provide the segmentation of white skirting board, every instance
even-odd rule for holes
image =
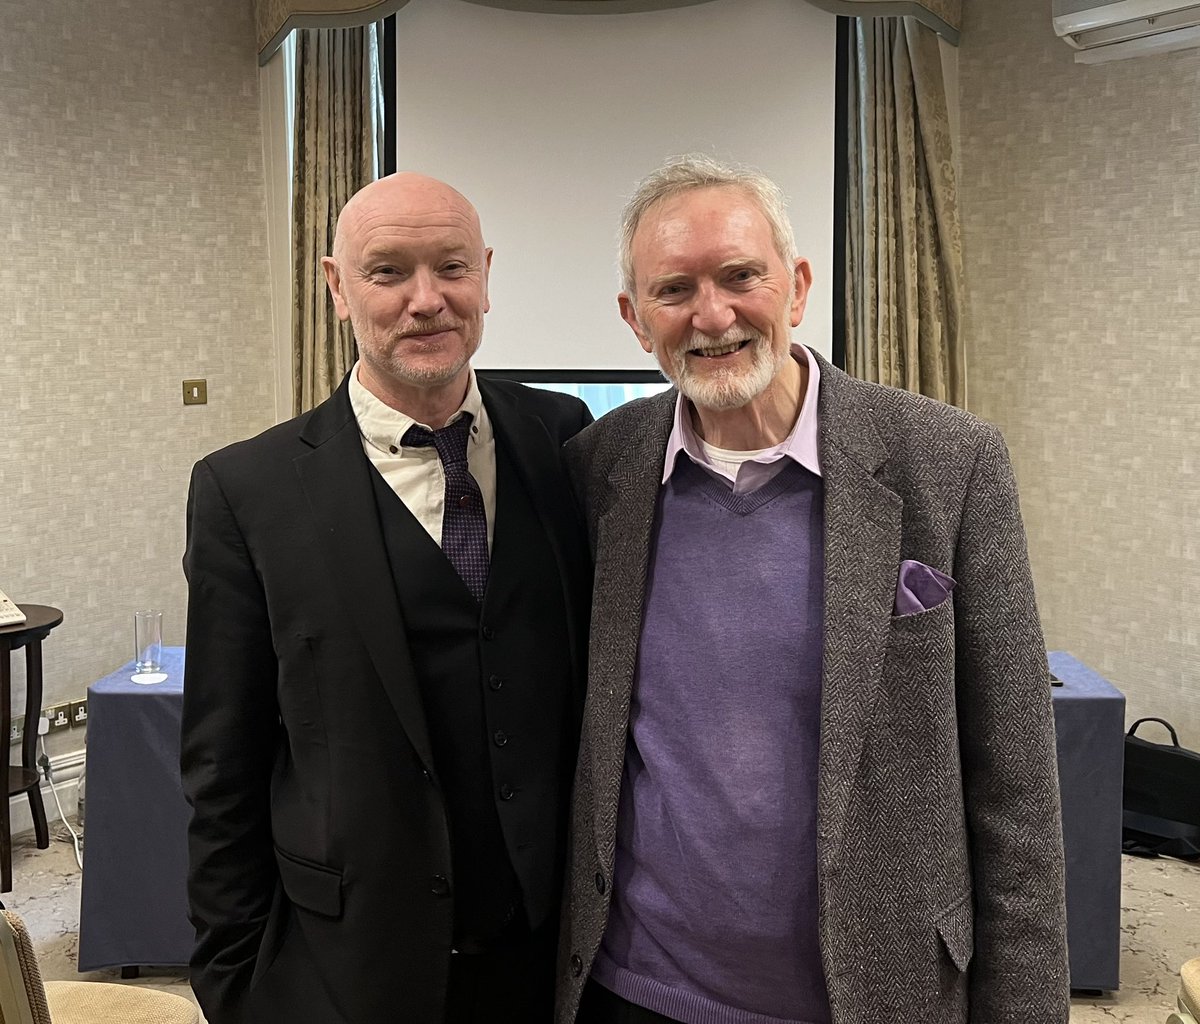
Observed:
[[[77,811],[77,792],[78,780],[85,764],[85,747],[74,751],[69,751],[51,758],[51,773],[62,809],[73,825]],[[34,828],[29,798],[24,793],[10,798],[10,835],[17,836]],[[47,819],[51,829],[60,818],[50,785],[43,776],[41,783],[41,793]]]

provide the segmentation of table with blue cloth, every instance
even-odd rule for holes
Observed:
[[[1070,983],[1074,990],[1113,991],[1119,987],[1123,756],[1125,696],[1102,677],[1066,652],[1048,652],[1049,669],[1063,684],[1052,688],[1066,863],[1066,889]]]
[[[79,969],[187,964],[195,937],[186,913],[187,831],[189,811],[182,793],[178,766],[183,687],[184,648],[174,647],[162,651],[166,681],[148,686],[132,682],[132,662],[89,687],[86,835],[80,926]],[[1121,831],[1124,695],[1065,651],[1049,652],[1049,668],[1063,684],[1053,689],[1067,872],[1067,897],[1071,986],[1076,989],[1116,990],[1119,983]]]
[[[132,683],[132,661],[89,687],[86,771],[85,848],[80,917],[79,971],[118,966],[132,969],[144,965],[184,965],[190,959],[195,933],[187,918],[186,889],[187,858],[186,835],[189,811],[182,793],[179,766],[184,656],[184,647],[163,648],[164,681],[152,684]]]

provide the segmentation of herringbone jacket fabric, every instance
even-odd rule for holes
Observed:
[[[924,1024],[1062,1024],[1069,1016],[1062,840],[1050,687],[1012,470],[999,431],[964,412],[909,393],[856,380],[820,360],[819,445],[825,492],[825,612],[817,828],[821,950],[834,1024],[886,1019]],[[558,1024],[573,1024],[583,986],[604,932],[611,898],[618,802],[656,506],[675,390],[620,408],[572,439],[567,448],[574,485],[584,507],[596,564],[586,711],[575,787],[569,872],[559,968]],[[956,578],[952,599],[917,615],[893,616],[899,566],[904,559],[917,559]]]

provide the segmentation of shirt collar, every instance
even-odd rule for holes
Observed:
[[[807,366],[807,382],[799,416],[788,437],[777,445],[765,450],[750,461],[761,464],[769,464],[787,456],[820,478],[821,474],[818,445],[818,402],[820,370],[815,358],[803,345],[793,343],[790,349],[793,357]],[[678,456],[682,452],[698,465],[722,475],[708,460],[692,425],[688,401],[680,392],[676,402],[673,427],[667,444],[662,481],[664,485],[672,474]]]
[[[408,429],[415,424],[430,429],[429,425],[421,423],[410,416],[387,405],[364,386],[358,378],[359,362],[355,362],[350,376],[349,387],[350,403],[362,435],[368,444],[382,452],[397,455],[402,448],[401,440]],[[485,443],[491,439],[492,433],[474,370],[470,368],[470,382],[464,401],[446,423],[454,422],[465,413],[471,414],[473,427],[469,440],[475,444]]]

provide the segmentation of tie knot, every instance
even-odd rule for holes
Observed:
[[[406,431],[402,438],[401,444],[408,447],[434,447],[443,465],[465,463],[467,458],[467,443],[471,432],[472,416],[465,412],[461,417],[444,427],[433,431],[415,424]]]

